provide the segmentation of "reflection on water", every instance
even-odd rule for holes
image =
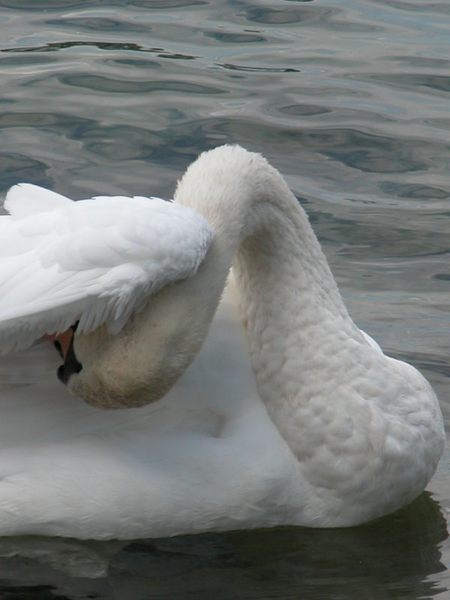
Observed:
[[[319,236],[353,317],[392,355],[411,361],[427,375],[440,397],[447,425],[450,421],[449,355],[450,103],[449,67],[450,11],[448,3],[416,0],[319,0],[307,1],[229,0],[219,3],[203,0],[0,0],[2,92],[0,96],[0,194],[17,181],[31,181],[76,198],[94,194],[122,193],[171,196],[177,178],[199,152],[226,142],[237,142],[264,154],[283,172],[304,205]],[[68,540],[8,539],[0,543],[0,577],[3,597],[196,598],[390,598],[449,598],[450,581],[445,567],[450,558],[445,521],[450,503],[450,469],[448,452],[429,488],[440,506],[425,496],[405,511],[366,527],[344,531],[287,529],[116,544],[86,544]],[[33,383],[33,372],[25,372],[22,382]]]
[[[19,586],[23,593],[31,595],[44,588],[58,597],[75,598],[110,598],[113,590],[115,597],[133,600],[155,598],[296,598],[320,600],[331,597],[359,600],[363,598],[425,598],[442,590],[429,577],[446,571],[439,545],[447,538],[446,522],[437,504],[425,494],[409,507],[392,516],[362,527],[343,530],[311,530],[300,528],[288,528],[190,536],[168,539],[100,543],[40,538],[13,538],[0,541],[0,570],[9,575],[2,584]]]

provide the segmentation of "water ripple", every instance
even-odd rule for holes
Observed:
[[[85,88],[95,93],[133,93],[164,92],[179,92],[185,94],[197,94],[201,95],[222,94],[226,93],[224,89],[199,84],[188,81],[174,80],[166,80],[138,81],[119,79],[97,75],[81,74],[75,74],[66,76],[60,76],[59,79],[62,84],[79,88]]]

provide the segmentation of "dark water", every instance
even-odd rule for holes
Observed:
[[[423,371],[438,392],[448,426],[450,419],[449,357],[450,343],[450,173],[450,4],[444,0],[316,0],[312,1],[214,0],[0,0],[0,72],[0,193],[18,181],[31,181],[77,198],[95,194],[120,193],[171,196],[176,179],[200,151],[227,142],[237,142],[264,155],[284,173],[309,214],[355,320],[392,355],[409,360]],[[128,543],[86,544],[68,540],[14,539],[0,541],[0,589],[2,598],[131,598],[243,598],[363,600],[450,598],[448,512],[450,505],[450,471],[448,450],[427,494],[399,514],[362,528],[331,531],[288,529]]]

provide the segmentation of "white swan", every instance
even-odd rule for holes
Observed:
[[[136,406],[164,397],[161,401],[138,408],[103,411],[80,402],[49,374],[49,351],[42,342],[26,353],[3,359],[0,404],[0,534],[38,534],[93,538],[133,538],[287,524],[321,527],[355,525],[395,510],[419,495],[435,471],[444,443],[443,421],[437,400],[427,381],[410,365],[384,356],[376,343],[358,329],[348,315],[326,261],[305,214],[281,177],[263,158],[236,146],[225,146],[202,154],[189,168],[179,184],[173,204],[143,199],[98,199],[75,203],[34,186],[13,187],[5,203],[12,216],[0,216],[0,340],[5,348],[25,346],[45,332],[60,331],[79,320],[73,345],[75,365],[66,363],[67,386],[95,406]],[[241,317],[247,336],[255,383],[232,321],[220,311],[204,346],[188,369],[209,330],[232,263],[236,277]],[[38,369],[33,388],[10,380],[19,360]]]

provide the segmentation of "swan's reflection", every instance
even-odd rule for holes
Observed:
[[[3,592],[20,588],[31,597],[47,588],[50,597],[75,598],[87,597],[132,599],[165,598],[299,598],[303,600],[331,598],[357,599],[413,598],[432,597],[445,591],[434,575],[445,570],[440,545],[448,537],[446,523],[439,506],[428,494],[424,494],[412,504],[395,514],[362,527],[337,530],[321,530],[290,528],[192,536],[131,542],[90,542],[45,538],[5,538],[0,541],[0,569]]]

